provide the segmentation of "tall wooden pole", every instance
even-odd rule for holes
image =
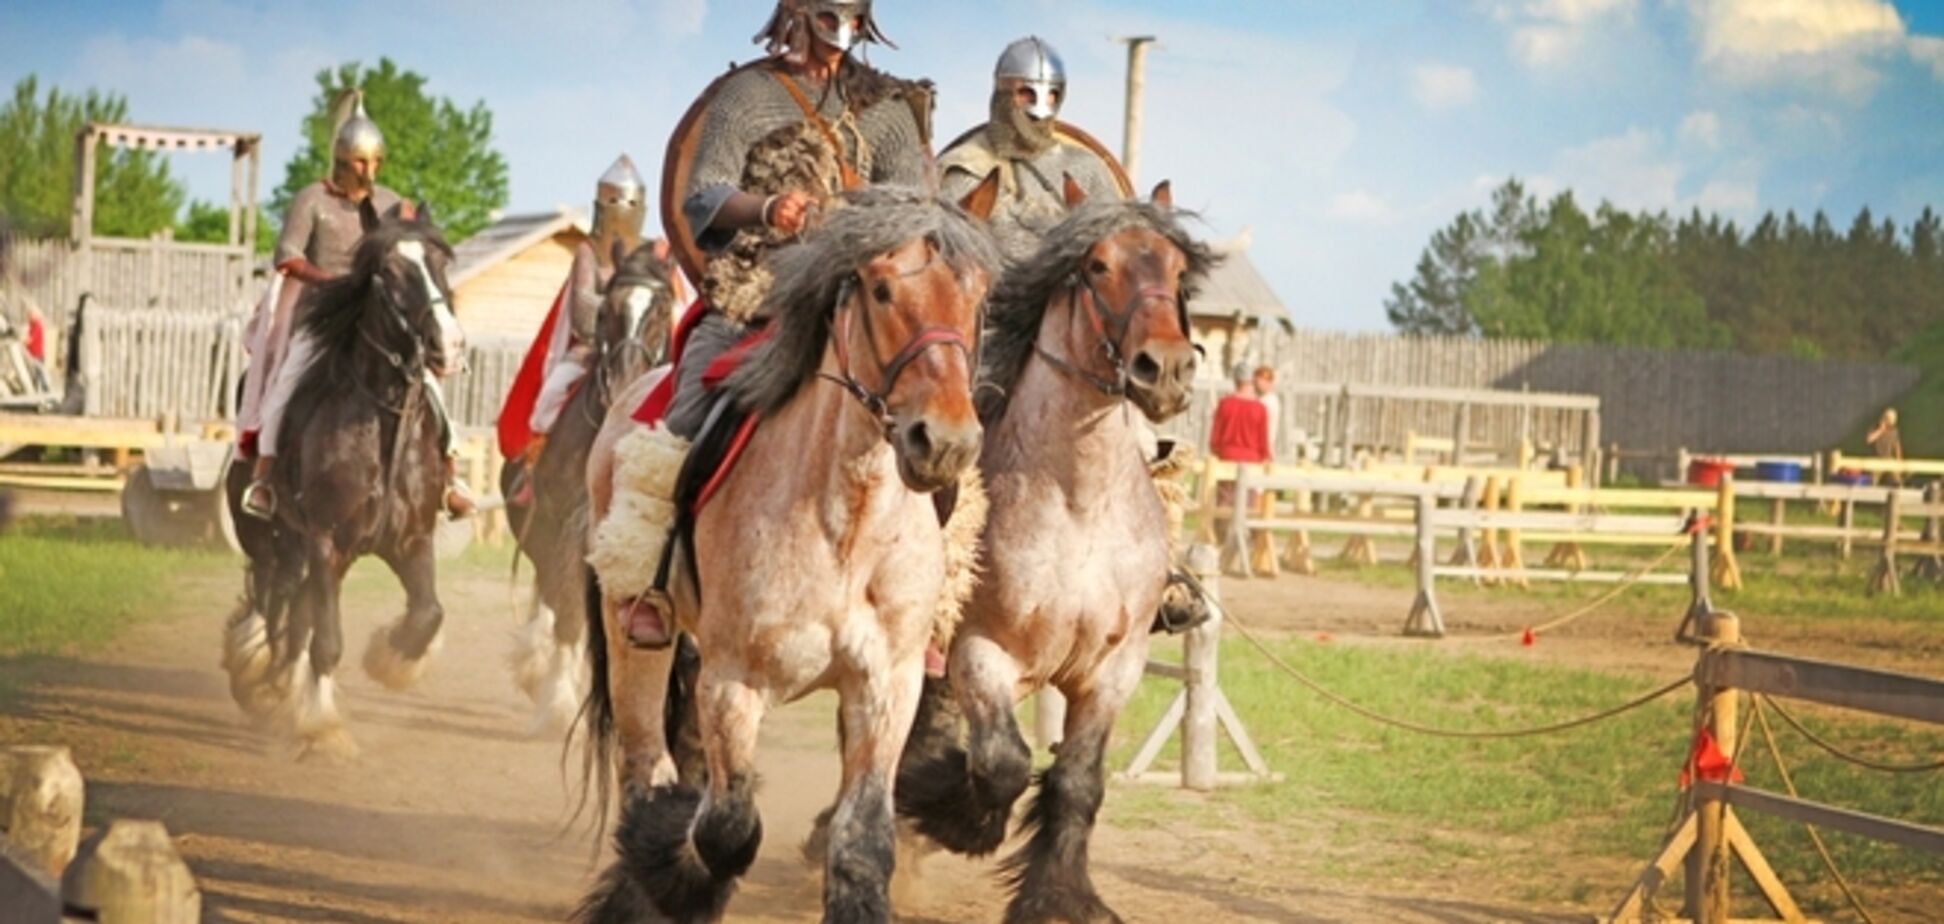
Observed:
[[[1122,155],[1123,166],[1130,180],[1139,184],[1139,148],[1146,53],[1149,46],[1156,41],[1155,36],[1136,36],[1118,39],[1129,47],[1126,80],[1124,129]]]

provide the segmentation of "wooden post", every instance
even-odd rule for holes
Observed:
[[[1456,548],[1449,564],[1456,566],[1467,567],[1477,565],[1478,559],[1475,532],[1468,526],[1459,528]],[[1481,499],[1482,484],[1478,476],[1471,475],[1466,478],[1463,495],[1460,500],[1460,508],[1467,511],[1478,510]]]
[[[1404,629],[1404,635],[1436,638],[1443,637],[1445,631],[1435,595],[1436,564],[1435,545],[1435,498],[1428,491],[1416,497],[1416,568],[1417,592]]]
[[[1498,550],[1498,538],[1496,529],[1485,528],[1480,530],[1480,545],[1477,558],[1477,566],[1488,571],[1499,568],[1501,559]],[[1489,512],[1499,510],[1502,494],[1498,476],[1487,476],[1481,500],[1480,509]],[[1485,584],[1496,585],[1498,579],[1494,576],[1486,576],[1482,579]]]
[[[19,746],[0,749],[0,821],[9,842],[50,875],[58,878],[75,855],[81,827],[84,801],[84,783],[67,747]]]
[[[1222,612],[1221,606],[1210,606],[1210,619],[1186,633],[1184,640],[1185,710],[1182,728],[1181,784],[1186,789],[1205,792],[1213,790],[1217,784],[1218,703],[1220,695],[1218,680],[1218,659]],[[1220,567],[1205,555],[1191,556],[1188,563],[1210,596],[1219,599]]]
[[[161,822],[124,820],[112,821],[105,831],[90,838],[63,880],[63,897],[70,906],[95,915],[94,920],[109,924],[121,922],[151,924],[197,924],[201,914],[201,897],[191,872],[181,858]]]
[[[1785,522],[1786,506],[1786,500],[1776,497],[1772,502],[1770,524],[1776,530],[1771,534],[1769,551],[1771,555],[1778,557],[1782,555],[1784,547],[1782,528]]]
[[[1156,40],[1154,36],[1137,36],[1120,39],[1128,48],[1125,96],[1124,129],[1122,160],[1125,171],[1131,180],[1137,179],[1141,152],[1139,147],[1144,87],[1145,59],[1148,48]]]
[[[1839,558],[1846,561],[1852,556],[1853,540],[1851,533],[1855,526],[1856,489],[1853,485],[1840,503],[1841,507],[1839,518],[1839,524],[1843,531],[1839,543]]]
[[[1470,439],[1471,423],[1471,405],[1467,403],[1460,403],[1456,415],[1450,464],[1461,467],[1465,464],[1464,455]]]
[[[1730,918],[1729,884],[1732,865],[1731,845],[1727,832],[1726,804],[1717,798],[1699,796],[1696,803],[1697,841],[1688,858],[1686,883],[1688,915],[1700,924],[1727,924]],[[1699,692],[1708,701],[1710,732],[1721,751],[1732,759],[1738,752],[1737,703],[1735,689],[1707,686]],[[1733,646],[1741,643],[1738,618],[1728,613],[1715,613],[1702,628],[1708,641],[1717,646]]]
[[[1712,576],[1715,584],[1727,590],[1738,590],[1743,586],[1734,547],[1735,499],[1732,474],[1724,472],[1721,476],[1717,494],[1716,525],[1716,550]]]
[[[1868,588],[1870,594],[1887,593],[1892,596],[1900,596],[1900,583],[1896,558],[1899,539],[1901,512],[1901,490],[1891,489],[1888,493],[1882,539],[1882,549],[1876,570],[1872,577]]]
[[[1529,589],[1530,583],[1524,572],[1521,535],[1522,531],[1516,528],[1508,528],[1505,532],[1505,545],[1501,560],[1501,566],[1509,572],[1508,582],[1516,585],[1523,589]],[[1523,509],[1522,490],[1523,476],[1510,477],[1505,496],[1504,508],[1515,515]]]

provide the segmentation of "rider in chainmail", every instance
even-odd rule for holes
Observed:
[[[697,283],[708,311],[686,333],[663,426],[639,432],[663,466],[677,466],[705,421],[712,401],[701,380],[714,360],[764,322],[762,304],[771,284],[767,256],[816,225],[825,211],[841,205],[841,193],[879,184],[922,186],[928,170],[931,86],[885,75],[850,54],[862,42],[887,43],[871,17],[870,0],[781,0],[755,40],[766,46],[767,56],[731,71],[715,83],[684,122],[696,135],[676,141],[671,150],[694,144],[679,206],[704,264]],[[632,506],[642,519],[619,532],[644,537],[626,558],[663,563],[654,581],[595,566],[633,645],[661,648],[672,642],[672,607],[665,590],[667,536],[672,528],[672,473]],[[600,554],[609,523],[596,528],[595,553]],[[685,229],[669,227],[669,237],[676,242]],[[681,168],[673,157],[664,170]]]
[[[797,237],[842,191],[879,184],[918,186],[924,183],[929,142],[930,84],[886,76],[848,53],[858,43],[884,40],[871,17],[869,0],[782,0],[756,40],[765,44],[770,56],[727,74],[707,100],[682,203],[683,213],[708,264],[698,286],[712,310],[688,336],[666,422],[674,432],[689,437],[700,427],[707,402],[698,381],[711,361],[763,320],[757,315],[770,281],[764,261],[769,251]]]
[[[1070,178],[1088,200],[1125,198],[1115,170],[1100,155],[1057,129],[1057,116],[1066,97],[1066,79],[1063,62],[1051,45],[1037,37],[1027,37],[1009,44],[996,63],[988,120],[940,155],[943,197],[959,201],[996,168],[999,172],[1000,193],[989,221],[1007,259],[1017,261],[1031,255],[1044,235],[1068,213],[1064,184]]]

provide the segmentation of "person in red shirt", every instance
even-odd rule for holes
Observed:
[[[1247,370],[1239,370],[1235,378],[1235,391],[1221,400],[1215,409],[1209,440],[1210,451],[1217,458],[1229,462],[1258,463],[1270,461],[1270,425],[1267,407],[1258,397]]]

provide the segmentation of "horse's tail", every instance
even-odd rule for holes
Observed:
[[[594,795],[597,852],[599,836],[604,830],[614,783],[615,714],[609,686],[610,667],[603,609],[603,594],[598,576],[592,568],[586,568],[583,591],[585,631],[589,670],[588,691],[566,741],[569,747],[577,734],[582,736],[582,776],[579,802],[574,813],[576,820],[585,807],[590,787]],[[589,920],[608,920],[604,918],[585,918]]]

